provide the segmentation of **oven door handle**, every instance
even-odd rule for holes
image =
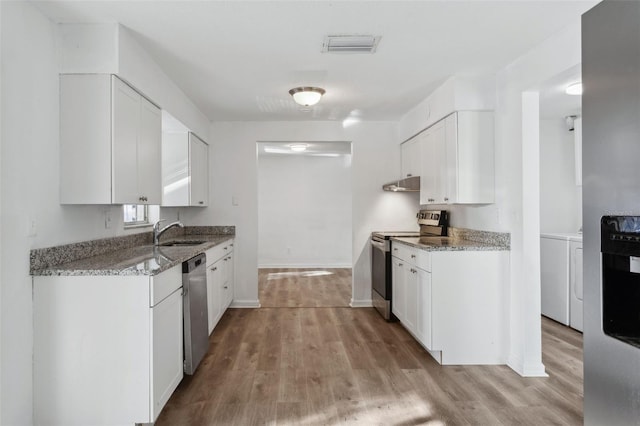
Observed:
[[[373,247],[382,251],[385,252],[387,251],[387,246],[385,242],[379,242],[374,240],[370,240],[370,242]]]

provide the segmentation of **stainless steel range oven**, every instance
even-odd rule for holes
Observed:
[[[392,321],[396,319],[391,311],[392,289],[391,258],[391,243],[390,239],[394,237],[417,237],[425,235],[440,236],[446,236],[448,224],[448,212],[444,211],[430,211],[422,210],[417,215],[420,232],[374,232],[371,234],[372,260],[371,273],[372,271],[372,300],[374,306],[387,321]]]
[[[419,236],[419,232],[373,232],[371,237],[372,255],[372,300],[374,306],[386,320],[390,321],[396,319],[392,316],[391,309],[392,284],[391,271],[391,262],[390,237],[413,236]]]

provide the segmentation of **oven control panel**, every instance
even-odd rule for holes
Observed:
[[[439,226],[448,226],[448,212],[443,210],[422,210],[417,213],[418,224],[422,225]]]

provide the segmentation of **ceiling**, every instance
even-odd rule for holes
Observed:
[[[117,22],[129,28],[170,77],[211,121],[340,120],[396,120],[430,94],[432,90],[451,75],[493,74],[522,54],[572,22],[597,2],[576,0],[530,1],[519,0],[503,1],[241,1],[190,0],[170,1],[68,1],[46,0],[35,2],[42,12],[57,23],[80,23]],[[368,34],[382,37],[374,54],[337,54],[321,52],[325,36],[335,34]],[[319,105],[304,112],[291,100],[288,90],[299,85],[316,85],[327,90]]]

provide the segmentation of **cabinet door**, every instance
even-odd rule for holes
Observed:
[[[225,259],[225,282],[223,286],[224,296],[223,298],[224,302],[224,308],[221,313],[221,315],[228,306],[232,303],[234,291],[234,260],[233,253],[230,253]]]
[[[162,173],[163,191],[162,206],[189,206],[189,146],[187,133],[162,133]]]
[[[458,146],[457,142],[458,138],[457,131],[457,114],[455,113],[445,118],[445,148],[444,177],[445,181],[444,188],[445,192],[444,201],[448,203],[456,203],[458,199],[458,160]]]
[[[138,192],[139,198],[143,196],[142,204],[149,204],[160,205],[162,200],[161,144],[162,137],[161,130],[161,110],[144,98],[140,96],[140,118],[138,130],[137,155],[137,170]]]
[[[431,274],[424,270],[417,268],[417,293],[415,298],[417,302],[417,311],[416,334],[419,339],[427,348],[432,349],[432,315],[431,278]]]
[[[455,195],[456,203],[463,204],[493,203],[495,195],[494,140],[494,122],[493,113],[486,111],[459,111],[451,116],[457,121],[455,137],[456,143],[456,151],[455,174],[457,191]],[[450,167],[454,167],[452,161]]]
[[[196,136],[190,133],[189,136],[189,157],[190,179],[190,205],[195,206],[208,206],[208,146]]]
[[[152,358],[151,362],[153,374],[151,410],[151,418],[155,420],[183,377],[183,316],[182,289],[180,288],[151,309],[152,333]]]
[[[208,313],[208,328],[209,334],[211,334],[221,315],[222,305],[220,290],[221,275],[222,271],[221,266],[222,261],[220,260],[208,266],[207,267],[207,291]]]
[[[421,153],[420,134],[410,140],[405,142],[401,146],[401,160],[402,178],[420,175],[421,171],[420,163],[421,159],[420,155]]]
[[[116,77],[112,75],[112,204],[139,204],[143,202],[138,192],[137,149],[138,128],[140,119],[140,95],[127,85]]]
[[[418,269],[411,265],[405,271],[405,286],[404,290],[405,302],[405,317],[403,324],[415,335],[417,335],[418,309],[419,311],[418,302]]]
[[[406,307],[405,290],[406,283],[405,262],[395,257],[392,257],[392,312],[401,322],[405,322],[405,311]]]
[[[435,181],[436,180],[434,166],[436,160],[432,148],[433,138],[431,134],[431,129],[428,129],[420,135],[422,147],[421,153],[420,190],[420,204],[423,205],[432,203],[434,199]]]
[[[421,167],[422,165],[420,200],[420,204],[443,204],[445,196],[445,178],[443,175],[446,168],[445,159],[445,125],[442,120],[425,131],[425,135],[423,143]]]

